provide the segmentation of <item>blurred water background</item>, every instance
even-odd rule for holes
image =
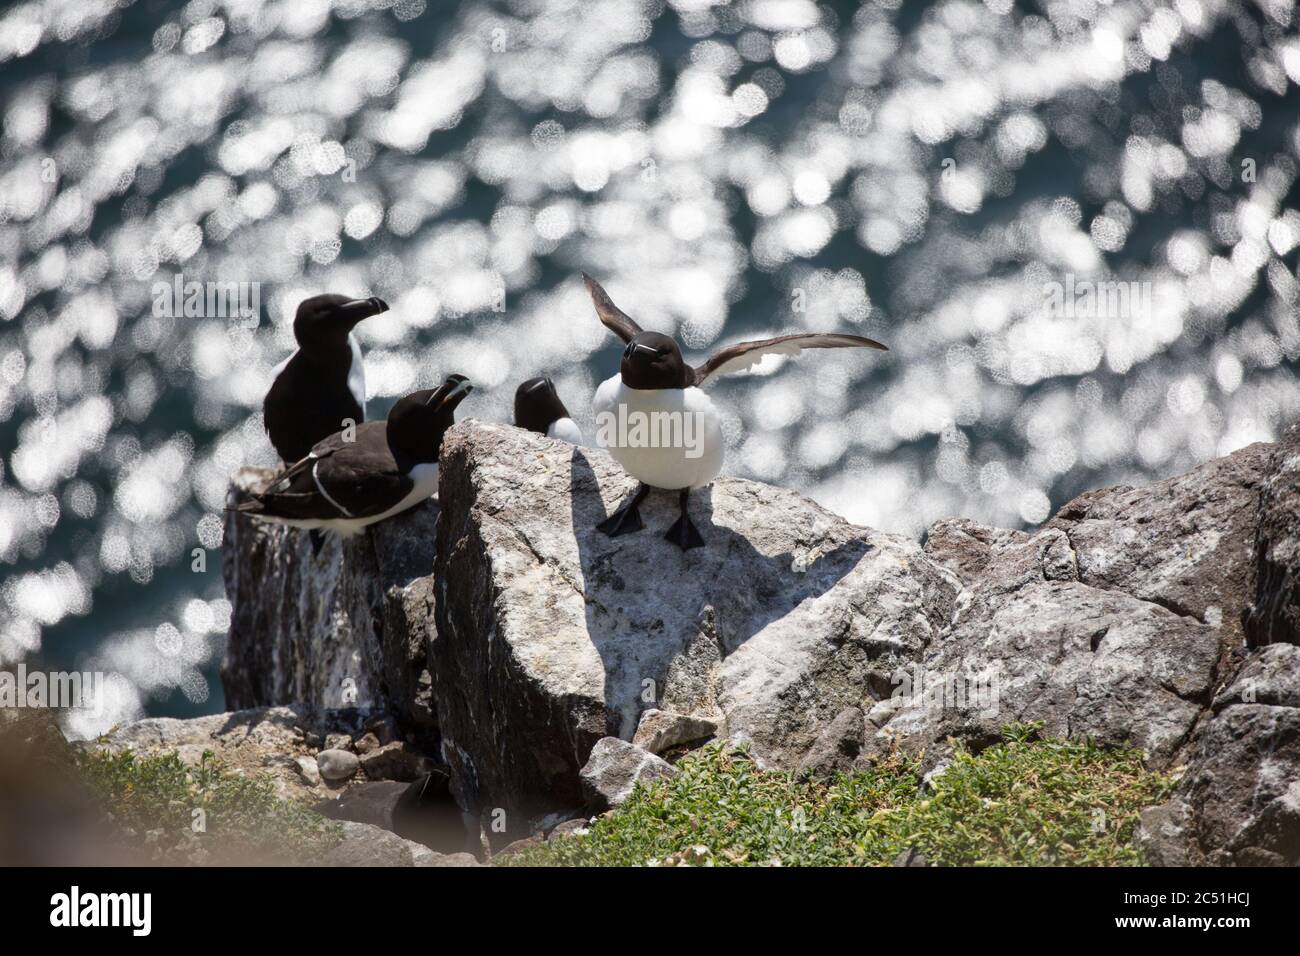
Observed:
[[[943,515],[1028,527],[1086,488],[1163,477],[1277,433],[1300,414],[1296,372],[1300,42],[1293,2],[1092,0],[814,3],[809,0],[529,0],[443,3],[432,0],[28,0],[0,11],[0,662],[121,672],[101,715],[73,717],[81,735],[144,713],[184,716],[223,708],[217,671],[229,615],[221,584],[219,515],[229,475],[240,465],[273,463],[259,415],[271,368],[290,352],[292,308],[315,291],[384,296],[393,310],[360,325],[374,418],[403,394],[460,371],[480,386],[462,413],[505,421],[516,382],[549,373],[590,435],[589,395],[616,368],[620,345],[597,323],[577,272],[590,270],[644,326],[674,333],[697,356],[726,340],[804,328],[861,332],[889,343],[888,355],[818,353],[718,385],[728,414],[728,472],[797,488],[854,521],[916,537]],[[259,283],[257,319],[154,314],[155,284],[183,281]],[[1077,293],[1088,283],[1131,282],[1138,298],[1097,308]]]

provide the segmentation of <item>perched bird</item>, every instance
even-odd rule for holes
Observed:
[[[581,431],[573,420],[558,394],[552,381],[545,377],[537,377],[522,382],[515,393],[514,415],[515,424],[519,427],[578,445],[584,444]]]
[[[334,532],[348,538],[364,528],[413,507],[438,492],[438,455],[444,434],[454,421],[454,409],[473,389],[466,377],[452,374],[438,389],[417,391],[401,399],[391,408],[386,421],[360,424],[349,442],[347,431],[337,432],[318,444],[300,460],[282,471],[265,491],[230,509],[287,526]]]
[[[687,365],[674,338],[645,330],[618,308],[595,280],[582,274],[601,322],[626,343],[619,373],[599,385],[592,403],[598,423],[630,424],[618,438],[637,438],[635,428],[642,428],[641,440],[598,441],[641,485],[633,497],[597,527],[607,535],[618,536],[643,528],[638,508],[651,487],[680,491],[680,518],[664,536],[684,550],[703,545],[703,540],[688,516],[689,490],[707,485],[720,473],[725,452],[720,413],[702,388],[724,373],[749,369],[769,355],[791,355],[806,349],[860,347],[888,350],[880,343],[860,336],[834,333],[798,333],[732,345],[719,350],[698,368]],[[676,440],[656,441],[666,436]]]
[[[345,419],[359,425],[365,417],[365,381],[361,350],[352,330],[361,320],[388,310],[387,304],[381,298],[349,299],[341,295],[327,294],[308,298],[299,305],[294,319],[294,336],[300,348],[273,370],[274,379],[263,403],[264,423],[272,444],[285,463],[296,462],[308,454],[315,444],[345,427]]]

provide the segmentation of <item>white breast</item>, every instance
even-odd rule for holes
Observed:
[[[349,390],[362,410],[362,420],[365,421],[366,403],[366,386],[363,357],[359,343],[354,334],[349,333],[348,340],[351,351],[351,360],[347,380]]]
[[[696,488],[708,484],[721,472],[725,451],[720,416],[711,399],[698,388],[651,390],[628,389],[619,375],[615,375],[598,387],[593,403],[597,426],[596,445],[605,449],[633,476],[653,487],[664,489]]]
[[[547,437],[566,441],[576,445],[584,445],[584,438],[582,432],[573,420],[566,417],[557,420],[550,425],[547,431]]]
[[[271,380],[274,382],[298,353],[297,349],[275,366],[271,371]]]

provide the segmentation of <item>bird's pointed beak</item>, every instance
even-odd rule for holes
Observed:
[[[448,409],[455,409],[463,399],[473,391],[473,386],[465,376],[457,374],[451,374],[444,383],[429,399],[425,404],[442,406]]]
[[[549,378],[541,378],[527,389],[528,392],[549,391],[553,391],[554,387]]]
[[[337,311],[340,316],[352,324],[359,322],[368,317],[388,311],[389,307],[384,300],[376,296],[372,296],[364,299],[355,299],[338,306]]]

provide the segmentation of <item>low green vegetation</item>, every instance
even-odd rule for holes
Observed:
[[[918,761],[901,754],[888,755],[868,768],[824,782],[801,779],[789,772],[762,771],[742,752],[711,745],[681,759],[675,777],[638,789],[620,808],[600,818],[584,835],[562,837],[507,860],[510,865],[888,865],[905,851],[916,851],[931,865],[1140,865],[1142,857],[1131,842],[1140,808],[1159,802],[1170,787],[1169,779],[1145,769],[1138,751],[1102,749],[1089,741],[1039,740],[1035,724],[1007,727],[1002,741],[976,754],[958,749],[949,768],[922,791]]]
[[[149,756],[95,749],[83,751],[76,759],[84,779],[104,809],[116,841],[128,852],[140,854],[158,863],[236,863],[311,862],[340,841],[339,827],[309,809],[281,799],[267,776],[240,774],[207,752],[196,766],[186,766],[173,751]]]

